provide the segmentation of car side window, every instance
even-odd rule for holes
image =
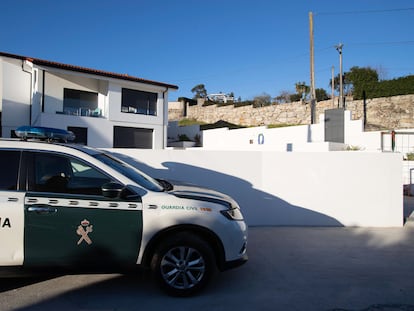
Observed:
[[[59,155],[39,152],[34,154],[33,163],[33,171],[32,182],[29,183],[29,190],[33,191],[42,192],[64,193],[73,194],[98,195],[102,194],[101,188],[103,184],[111,181],[111,178],[86,163],[70,157]]]
[[[102,185],[109,182],[114,181],[106,175],[84,162],[82,162],[76,159],[70,159],[71,177],[68,184],[68,188],[70,193],[81,194],[98,195],[102,195]]]
[[[0,150],[0,190],[17,190],[17,186],[19,171],[20,151],[8,150]]]

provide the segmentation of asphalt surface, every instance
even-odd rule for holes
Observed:
[[[217,275],[207,289],[196,297],[184,298],[169,297],[162,293],[144,272],[126,276],[115,274],[79,275],[71,275],[42,278],[0,279],[0,310],[74,310],[89,311],[126,310],[239,310],[318,310],[377,311],[414,310],[414,220],[409,222],[402,228],[372,228],[254,227],[249,229],[249,262],[241,267]]]

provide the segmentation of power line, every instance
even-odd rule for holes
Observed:
[[[315,15],[342,15],[359,14],[363,14],[380,13],[393,12],[410,11],[414,11],[414,8],[400,8],[398,9],[393,9],[373,10],[365,10],[353,11],[333,12],[325,12],[315,13]]]
[[[347,43],[347,48],[352,47],[350,48],[361,46],[389,46],[408,45],[412,45],[414,44],[414,40],[408,40],[404,41],[398,41],[370,42],[351,42]],[[331,45],[316,50],[319,52],[331,51],[334,46],[335,45]]]
[[[410,40],[406,41],[399,41],[381,42],[361,42],[349,43],[349,45],[355,46],[372,45],[405,45],[414,44],[414,41]]]

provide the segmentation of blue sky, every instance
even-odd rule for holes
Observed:
[[[334,46],[343,42],[343,67],[345,72],[354,66],[379,68],[381,78],[388,79],[414,74],[414,0],[349,0],[345,1],[325,0],[204,0],[81,0],[64,1],[48,0],[1,0],[0,7],[2,13],[0,33],[1,51],[96,69],[127,74],[134,76],[179,85],[179,90],[170,94],[170,101],[182,96],[192,97],[191,89],[198,84],[204,84],[209,93],[233,93],[244,100],[266,93],[274,97],[285,91],[294,92],[296,82],[303,81],[310,84],[309,29],[309,12],[313,12],[314,18],[315,67],[315,83],[317,88],[325,88],[330,94],[331,67],[335,66],[335,74],[339,73],[339,55]]]

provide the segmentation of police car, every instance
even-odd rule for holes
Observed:
[[[0,271],[16,268],[22,270],[46,267],[68,268],[72,271],[88,271],[100,267],[114,272],[137,266],[151,269],[156,280],[169,294],[184,296],[193,295],[206,285],[216,270],[222,271],[246,263],[247,228],[237,203],[230,197],[218,192],[194,186],[174,184],[164,180],[156,180],[124,162],[107,152],[79,145],[54,142],[56,137],[62,141],[72,134],[43,128],[21,128],[15,131],[22,139],[0,139]]]

